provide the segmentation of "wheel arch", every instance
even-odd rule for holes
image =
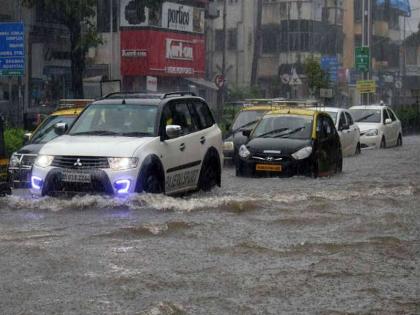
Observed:
[[[143,176],[147,170],[155,168],[155,171],[162,182],[162,186],[165,190],[165,171],[162,163],[158,156],[155,154],[149,154],[143,161],[140,168],[137,178],[135,190],[137,192],[142,192],[143,190],[143,182],[144,178]]]
[[[216,161],[218,169],[218,175],[217,184],[220,188],[221,184],[221,177],[222,167],[221,162],[220,155],[217,149],[213,146],[209,147],[205,155],[204,156],[203,162],[201,167],[201,171],[203,169],[205,161],[207,161],[207,159],[212,159],[212,158],[216,159]]]

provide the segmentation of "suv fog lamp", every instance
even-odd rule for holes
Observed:
[[[245,159],[247,159],[250,155],[251,154],[247,147],[244,145],[242,145],[239,150],[239,156]]]
[[[130,180],[119,180],[114,183],[114,186],[118,193],[122,194],[127,193],[128,193],[130,188],[131,184]]]
[[[124,170],[136,168],[138,163],[138,159],[136,158],[108,158],[109,165],[112,170]]]
[[[292,154],[292,157],[297,160],[302,160],[309,157],[312,153],[312,147],[310,146],[306,146],[308,147],[305,147]]]
[[[43,184],[43,180],[40,178],[36,176],[32,176],[31,179],[31,184],[33,189],[41,190],[40,189],[42,188]]]
[[[54,156],[46,155],[39,155],[36,159],[34,163],[37,167],[38,166],[42,168],[45,168],[51,165],[54,159]]]
[[[379,133],[378,129],[371,129],[365,132],[365,136],[377,136]]]

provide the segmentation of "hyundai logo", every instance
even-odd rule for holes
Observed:
[[[80,160],[80,158],[78,158],[76,162],[75,161],[74,166],[79,167],[83,166],[83,165]]]
[[[266,160],[269,161],[273,161],[273,157],[267,157]]]

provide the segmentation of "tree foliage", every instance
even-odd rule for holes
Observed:
[[[308,85],[312,92],[319,95],[319,90],[322,88],[327,88],[328,86],[328,76],[322,69],[319,61],[314,58],[307,58],[304,64],[305,73],[307,77],[308,83]]]

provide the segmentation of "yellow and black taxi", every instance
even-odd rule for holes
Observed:
[[[60,123],[64,123],[69,126],[73,123],[73,122],[83,109],[83,107],[78,107],[76,108],[70,108],[60,109],[54,112],[50,115],[37,127],[33,133],[27,134],[25,136],[27,141],[24,146],[12,154],[9,165],[8,170],[9,179],[10,183],[13,188],[29,188],[31,183],[31,172],[33,164],[41,148],[48,142],[59,136],[56,132],[56,125]]]
[[[306,109],[288,108],[269,112],[260,120],[252,131],[247,130],[242,133],[247,139],[246,143],[240,146],[238,153],[239,158],[236,167],[236,176],[282,176],[305,175],[314,177],[331,175],[342,171],[342,154],[339,136],[331,117],[326,113]]]
[[[2,196],[6,194],[10,194],[10,189],[7,178],[7,168],[9,161],[6,155],[6,148],[4,138],[4,126],[2,117],[0,115],[0,196]]]
[[[234,120],[229,132],[226,137],[224,141],[223,151],[225,159],[231,159],[235,164],[237,157],[239,147],[247,141],[247,138],[243,136],[242,131],[247,130],[252,130],[261,118],[269,111],[273,110],[273,106],[263,103],[260,105],[254,103],[249,106],[245,106],[239,111]]]

